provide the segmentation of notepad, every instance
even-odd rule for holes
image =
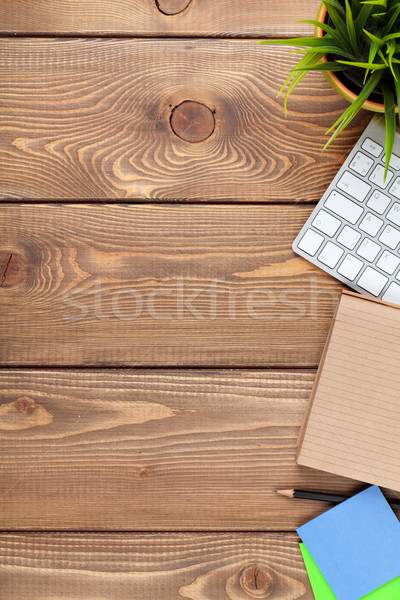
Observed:
[[[305,545],[301,542],[300,548],[308,575],[313,592],[316,600],[337,600],[337,599],[312,557]],[[397,577],[363,597],[362,600],[398,600],[400,597],[400,577]]]
[[[400,307],[345,291],[341,297],[323,354],[312,393],[309,408],[299,439],[297,458],[299,464],[400,491]]]
[[[329,510],[297,529],[298,533],[332,591],[338,600],[357,600],[387,583],[400,575],[400,524],[379,488],[372,486]]]

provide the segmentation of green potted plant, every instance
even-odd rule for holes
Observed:
[[[286,111],[287,99],[296,86],[308,72],[318,70],[323,71],[333,87],[349,101],[350,105],[328,131],[331,136],[324,148],[345,128],[361,108],[384,113],[386,128],[386,143],[385,178],[393,149],[396,126],[396,117],[400,96],[400,0],[323,0],[316,20],[301,21],[315,26],[315,35],[311,37],[262,41],[263,44],[282,44],[300,47],[296,52],[305,54],[294,68],[293,68],[278,95],[287,87],[284,105]]]

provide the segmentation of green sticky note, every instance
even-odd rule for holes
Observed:
[[[309,552],[304,544],[300,543],[300,548],[315,598],[315,600],[337,600],[336,596],[335,596]],[[373,591],[363,597],[362,600],[399,600],[400,596],[400,576],[399,576]]]

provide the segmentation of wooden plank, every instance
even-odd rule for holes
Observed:
[[[2,310],[0,314],[0,361],[6,365],[13,365],[238,366],[314,367],[318,365],[332,317],[343,285],[293,253],[290,245],[311,211],[309,206],[293,206],[105,205],[25,205],[0,206],[0,269]]]
[[[179,598],[197,600],[214,600],[264,598],[313,600],[313,596],[298,546],[298,537],[292,534],[276,535],[261,534],[161,534],[157,535],[85,534],[4,534],[0,535],[0,581],[3,600],[20,600],[25,597],[34,600],[58,599],[81,600],[86,598],[129,600],[175,600]]]
[[[291,36],[309,34],[312,28],[305,25],[296,25],[296,21],[315,18],[320,4],[320,0],[306,0],[292,2],[285,5],[277,0],[246,0],[246,4],[224,0],[112,0],[39,0],[2,0],[0,4],[0,15],[1,29],[3,33],[97,34],[120,34],[161,36],[234,36],[238,35],[253,36],[287,35]]]
[[[359,490],[359,483],[295,464],[296,443],[314,378],[314,372],[261,371],[75,370],[2,370],[0,374],[1,492],[0,528],[11,530],[255,530],[290,531],[326,509],[326,505],[308,501],[292,500],[274,494],[272,490],[291,486],[352,493]]]
[[[233,40],[76,40],[17,39],[0,41],[1,95],[3,102],[1,115],[4,131],[0,144],[0,197],[7,199],[140,199],[286,202],[318,200],[370,118],[365,112],[359,116],[328,150],[321,152],[326,140],[325,132],[345,108],[346,102],[333,91],[321,73],[310,74],[291,97],[287,119],[284,114],[282,97],[276,98],[288,70],[298,59],[286,48],[261,46],[255,41]]]

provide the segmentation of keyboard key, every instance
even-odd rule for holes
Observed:
[[[360,233],[347,225],[345,225],[343,229],[337,238],[337,241],[343,245],[347,248],[351,250],[356,246],[361,237]]]
[[[318,260],[329,267],[334,268],[343,254],[345,252],[341,248],[329,241],[327,243],[318,257]]]
[[[377,297],[381,292],[388,281],[388,278],[369,266],[368,265],[357,282],[358,286]]]
[[[383,225],[384,221],[380,219],[371,213],[369,211],[363,218],[359,226],[360,229],[365,232],[372,236],[375,236]]]
[[[400,170],[400,157],[392,153],[390,160],[389,166],[397,171]],[[382,160],[385,164],[386,159],[386,152],[382,158]]]
[[[355,281],[354,280],[362,268],[364,264],[361,260],[348,253],[344,260],[338,269],[338,273],[342,275],[351,281]]]
[[[374,163],[374,161],[370,158],[361,152],[357,152],[352,160],[349,165],[351,169],[361,175],[365,176],[368,172]]]
[[[392,275],[400,264],[400,258],[388,251],[384,251],[382,255],[378,261],[375,265],[390,275]]]
[[[397,177],[394,182],[390,189],[389,188],[389,193],[390,193],[398,199],[400,199],[400,177]]]
[[[395,202],[386,216],[388,220],[397,225],[400,226],[400,204]]]
[[[365,238],[357,250],[357,254],[363,258],[364,258],[370,262],[373,262],[381,249],[381,247],[373,241],[367,238]]]
[[[382,300],[396,304],[400,304],[400,286],[392,281],[387,290],[385,292],[382,297]]]
[[[341,221],[335,217],[323,210],[320,210],[312,223],[313,226],[327,235],[333,237],[341,225]]]
[[[384,229],[382,233],[379,238],[379,241],[387,246],[392,249],[396,248],[400,241],[400,231],[393,227],[388,224]]]
[[[388,170],[385,181],[384,179],[385,167],[381,165],[376,165],[375,169],[372,172],[369,178],[369,180],[383,189],[385,189],[390,182],[394,175],[392,171]]]
[[[358,205],[341,194],[339,192],[333,191],[324,203],[327,208],[337,215],[345,219],[354,225],[356,223],[363,212],[363,208]]]
[[[376,190],[371,196],[367,202],[367,206],[379,214],[383,214],[389,205],[391,201],[391,199],[380,191]]]
[[[349,172],[350,171],[345,171],[340,179],[337,184],[337,187],[343,191],[344,191],[353,198],[361,202],[365,199],[371,189],[371,185],[362,180]]]
[[[314,256],[325,239],[319,234],[310,229],[306,231],[306,232],[298,244],[298,247],[308,254]]]
[[[367,137],[364,141],[362,145],[362,149],[363,149],[375,157],[379,157],[383,150],[383,147],[379,144],[371,139]]]

